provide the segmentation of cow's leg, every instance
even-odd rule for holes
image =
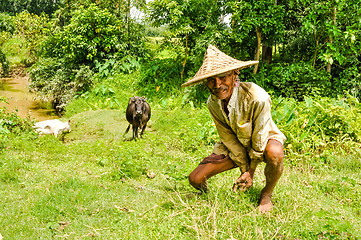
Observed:
[[[142,137],[143,134],[145,130],[147,123],[142,127],[142,130],[140,136]]]
[[[132,126],[133,134],[133,139],[136,140],[136,135],[137,129],[138,127],[133,124]]]
[[[132,124],[129,124],[124,134],[127,134],[130,128],[130,125]]]
[[[139,138],[138,129],[139,131],[139,126],[137,126],[135,133],[136,134],[136,138]]]

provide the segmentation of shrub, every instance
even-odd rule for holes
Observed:
[[[180,62],[181,60],[177,58],[176,59],[170,58],[164,59],[155,59],[143,62],[141,66],[141,80],[137,83],[140,90],[138,94],[144,95],[151,98],[156,96],[160,98],[167,96],[171,96],[178,92],[181,88],[181,84],[185,81],[181,79],[180,74],[182,70]]]
[[[36,55],[43,40],[45,35],[52,27],[49,17],[45,14],[38,15],[32,14],[26,11],[25,11],[16,15],[15,19],[16,29],[15,33],[26,39],[24,48],[25,47],[28,49],[29,53],[28,59],[25,60],[24,64],[28,66],[34,64],[37,59]]]
[[[12,17],[4,13],[0,13],[0,47],[1,47],[6,39],[6,36],[13,33],[15,30],[15,25]],[[7,75],[9,71],[9,63],[4,52],[0,49],[0,76],[5,75]]]
[[[16,113],[9,113],[4,107],[0,107],[0,152],[6,149],[6,145],[9,141],[9,137],[11,140],[11,134],[18,135],[25,132],[34,132],[32,128],[33,122],[28,119],[23,119],[19,117]],[[0,96],[0,103],[2,102],[6,102],[5,98]]]
[[[339,93],[343,93],[345,91],[349,92],[352,95],[360,99],[361,97],[361,84],[360,80],[361,76],[360,70],[357,66],[354,66],[347,68],[341,72],[339,79],[335,79],[334,87]]]
[[[348,142],[361,143],[361,132],[359,128],[361,121],[360,103],[354,98],[349,95],[340,99],[324,98],[313,98],[305,97],[304,101],[298,102],[292,99],[286,99],[282,97],[273,99],[273,108],[272,115],[273,119],[282,132],[286,135],[287,139],[286,149],[290,153],[307,155],[316,155],[321,153],[328,148],[332,149],[334,145],[338,147],[337,151],[342,150],[343,145]]]
[[[6,76],[8,74],[9,70],[9,63],[5,55],[1,50],[0,48],[0,76]]]
[[[300,101],[304,99],[304,96],[337,96],[331,89],[330,74],[325,71],[320,70],[318,71],[313,68],[309,64],[301,62],[302,63],[296,63],[291,65],[278,63],[265,67],[257,75],[251,75],[250,80],[257,83],[269,91],[271,90],[275,92],[275,93],[284,97],[293,98]]]

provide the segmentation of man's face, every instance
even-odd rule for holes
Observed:
[[[206,85],[211,92],[213,94],[219,99],[228,101],[230,98],[232,94],[236,76],[233,71],[230,71],[225,73],[214,76],[207,79]]]

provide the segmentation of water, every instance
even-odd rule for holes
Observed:
[[[25,77],[5,78],[0,79],[0,96],[6,97],[8,103],[4,103],[0,102],[0,107],[5,106],[8,111],[11,112],[15,111],[17,109],[17,113],[20,117],[25,118],[29,116],[31,119],[35,119],[39,121],[58,118],[54,109],[52,109],[51,104],[40,100],[36,99],[35,94],[29,92],[28,88],[29,84],[28,79],[25,75]]]

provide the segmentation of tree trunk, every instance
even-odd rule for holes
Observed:
[[[336,19],[337,9],[338,8],[334,7],[332,13],[333,26],[334,25],[336,25]],[[328,61],[327,68],[327,72],[329,72],[330,74],[331,70],[331,65],[333,65],[329,62]],[[332,37],[331,38],[330,36],[328,41],[331,45],[333,42],[333,41]]]
[[[187,61],[188,45],[188,36],[186,32],[186,36],[185,49],[185,58],[183,64],[182,63],[183,68],[181,72],[181,79],[183,79],[184,72],[185,70],[185,66]]]
[[[126,18],[127,24],[127,48],[129,51],[130,47],[130,16],[131,4],[130,0],[128,0],[127,7],[127,12],[126,16],[127,20]]]
[[[272,61],[272,46],[269,46],[265,44],[262,44],[262,62],[266,62],[268,66],[269,65],[270,65]]]
[[[261,39],[262,33],[260,28],[258,27],[256,28],[257,42],[257,46],[255,56],[255,60],[258,61],[259,61],[260,57]],[[258,69],[258,64],[256,64],[254,69],[253,72],[255,74],[257,73]]]

